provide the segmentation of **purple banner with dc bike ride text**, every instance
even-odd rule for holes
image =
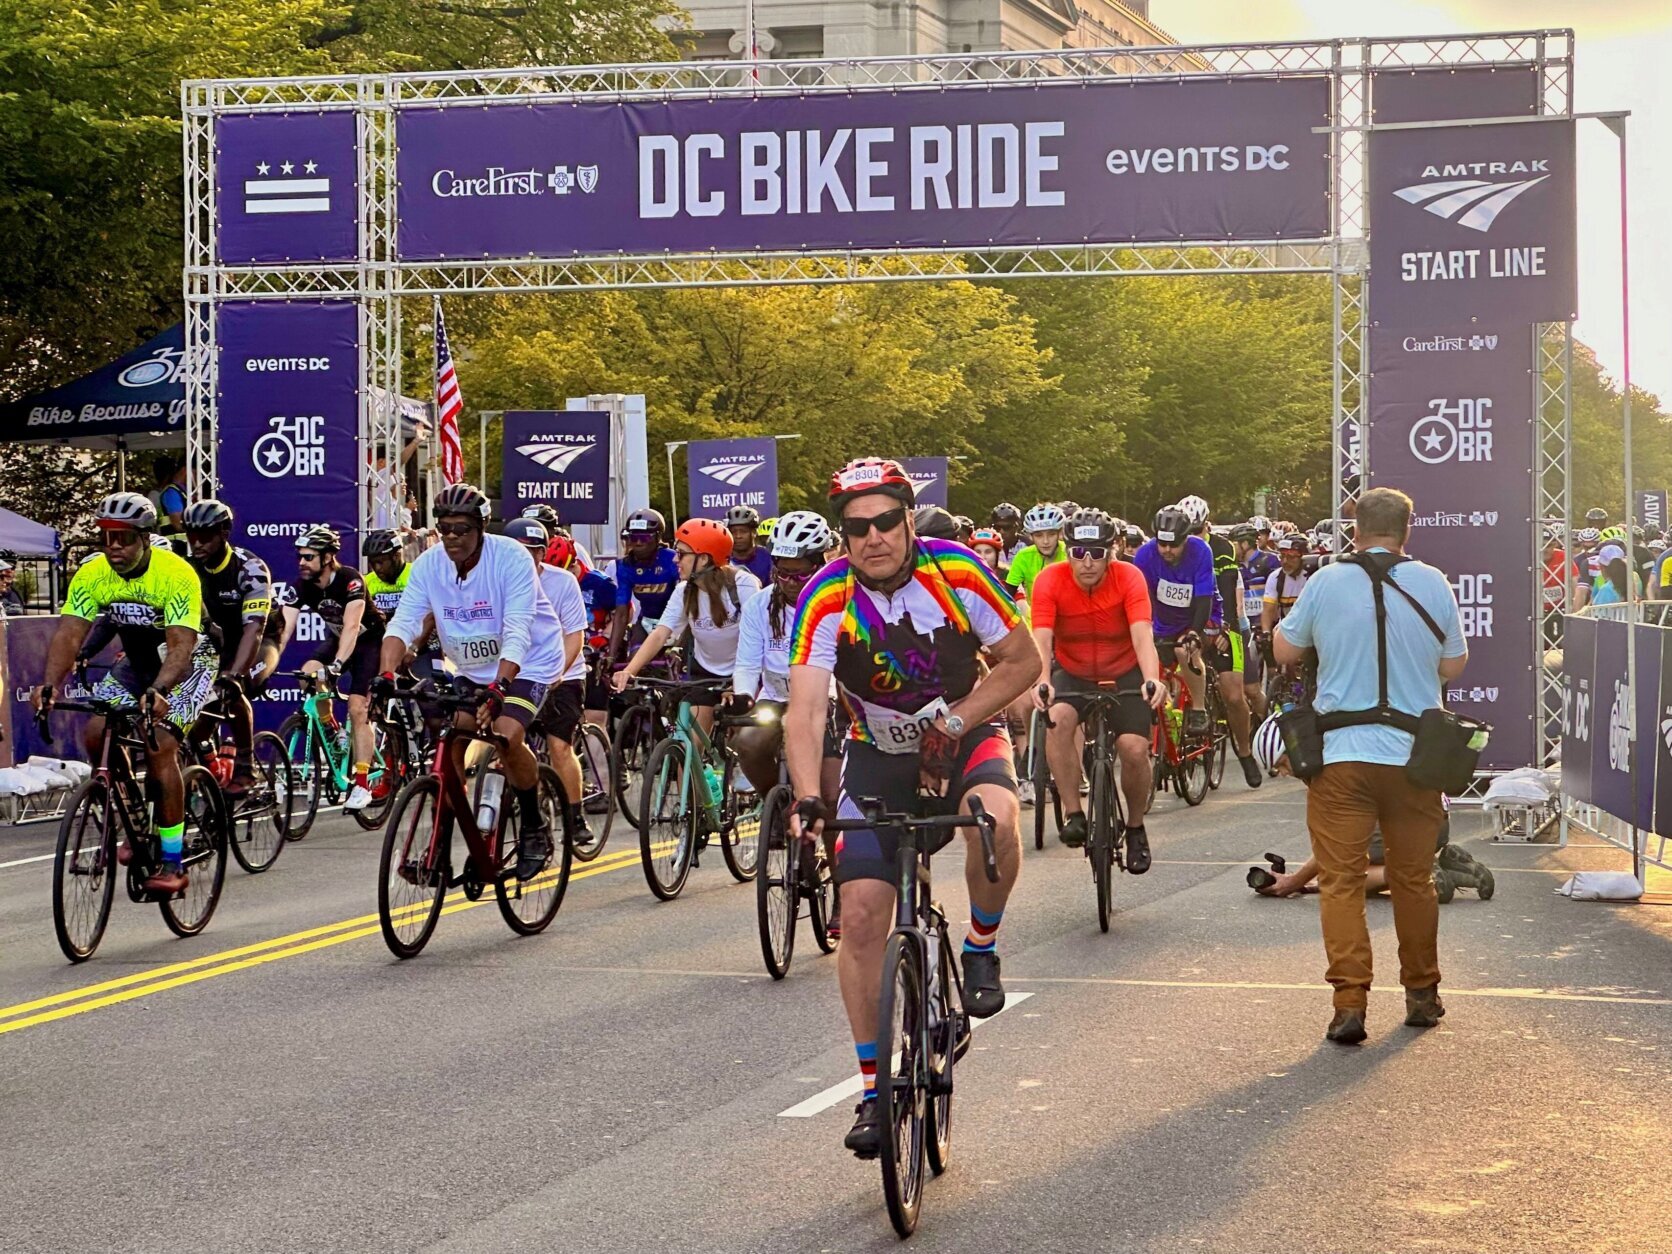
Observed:
[[[1007,245],[1316,239],[1330,235],[1328,137],[1331,80],[1322,75],[1263,79],[1181,79],[825,91],[743,98],[397,108],[398,255],[401,260],[755,250],[798,251],[901,248],[965,249]]]
[[[949,471],[950,461],[948,457],[908,457],[899,459],[903,469],[913,485],[917,506],[939,506],[944,508],[948,505]]]
[[[528,505],[547,504],[555,509],[563,525],[608,523],[612,440],[610,414],[599,411],[568,410],[507,412],[502,417],[503,496],[505,517],[517,517]]]
[[[723,520],[730,509],[739,506],[752,507],[763,519],[778,515],[777,441],[771,437],[750,437],[721,440],[691,441],[687,448],[688,499],[687,516]]]
[[[214,136],[215,222],[216,258],[221,265],[271,264],[354,261],[359,254],[358,163],[358,119],[353,111],[295,113],[223,114],[216,119]]]
[[[1536,754],[1537,677],[1533,666],[1541,579],[1533,564],[1533,471],[1535,432],[1534,342],[1531,328],[1521,326],[1460,336],[1408,334],[1372,328],[1368,334],[1370,372],[1367,447],[1370,487],[1394,487],[1411,495],[1415,506],[1407,551],[1444,570],[1456,593],[1471,657],[1463,676],[1447,689],[1447,706],[1491,723],[1494,730],[1480,767],[1487,770],[1532,765]]]

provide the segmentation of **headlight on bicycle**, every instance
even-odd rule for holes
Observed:
[[[780,716],[778,709],[771,705],[761,704],[756,706],[753,715],[754,720],[758,725],[769,726],[779,722]]]

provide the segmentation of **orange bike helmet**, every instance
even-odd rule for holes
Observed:
[[[695,552],[707,555],[715,566],[723,566],[729,563],[733,547],[733,540],[729,531],[721,521],[707,518],[691,518],[680,524],[675,533],[675,541],[686,545]]]

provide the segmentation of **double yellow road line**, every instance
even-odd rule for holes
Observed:
[[[0,1035],[48,1023],[359,939],[380,933],[379,916],[374,913],[177,963],[18,1004],[0,1008]],[[640,865],[640,852],[636,846],[578,866],[571,872],[570,882]],[[496,903],[491,886],[477,902],[466,899],[459,890],[452,890],[442,914],[453,914]],[[396,912],[397,918],[429,909],[428,902]]]

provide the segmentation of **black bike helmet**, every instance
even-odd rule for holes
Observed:
[[[995,525],[1008,522],[1020,525],[1023,517],[1023,511],[1013,503],[1007,502],[1002,502],[991,509],[990,518]]]
[[[1070,547],[1113,547],[1118,534],[1116,521],[1104,511],[1086,508],[1078,511],[1069,518],[1064,528],[1064,536]]]
[[[526,519],[535,519],[544,525],[549,533],[554,532],[560,525],[560,518],[558,513],[552,505],[544,503],[536,503],[525,507],[519,516]]]
[[[973,519],[964,515],[957,515],[953,517],[957,528],[957,539],[961,542],[967,543],[969,539],[973,534],[976,528]]]
[[[1166,506],[1155,515],[1153,528],[1156,540],[1170,544],[1182,543],[1192,532],[1193,528],[1189,516],[1181,509],[1176,506]]]
[[[1253,522],[1245,522],[1234,525],[1229,529],[1228,538],[1234,542],[1256,543],[1259,533]]]
[[[631,538],[652,537],[659,539],[666,531],[666,525],[663,516],[656,510],[647,508],[633,511],[628,517],[623,526],[623,536]]]
[[[946,510],[938,506],[929,505],[918,508],[914,514],[914,529],[919,537],[942,540],[956,540],[958,531],[956,519]]]
[[[316,524],[308,527],[296,537],[295,546],[298,550],[309,549],[321,552],[338,552],[341,547],[340,535],[336,530],[325,524]]]
[[[371,559],[400,552],[402,546],[399,538],[393,530],[379,529],[368,532],[362,547],[363,554],[367,559]]]
[[[507,521],[503,534],[528,547],[536,547],[543,553],[549,543],[550,535],[545,525],[539,519],[528,517],[521,517]]]
[[[231,526],[234,516],[231,508],[219,500],[208,499],[192,503],[182,514],[182,526],[189,531],[205,531]]]
[[[730,508],[725,517],[725,525],[729,528],[744,526],[751,528],[758,528],[760,521],[759,512],[750,506],[740,504]]]
[[[467,483],[456,483],[443,488],[435,497],[433,511],[437,518],[445,516],[466,516],[485,522],[490,514],[489,498],[478,488]]]

